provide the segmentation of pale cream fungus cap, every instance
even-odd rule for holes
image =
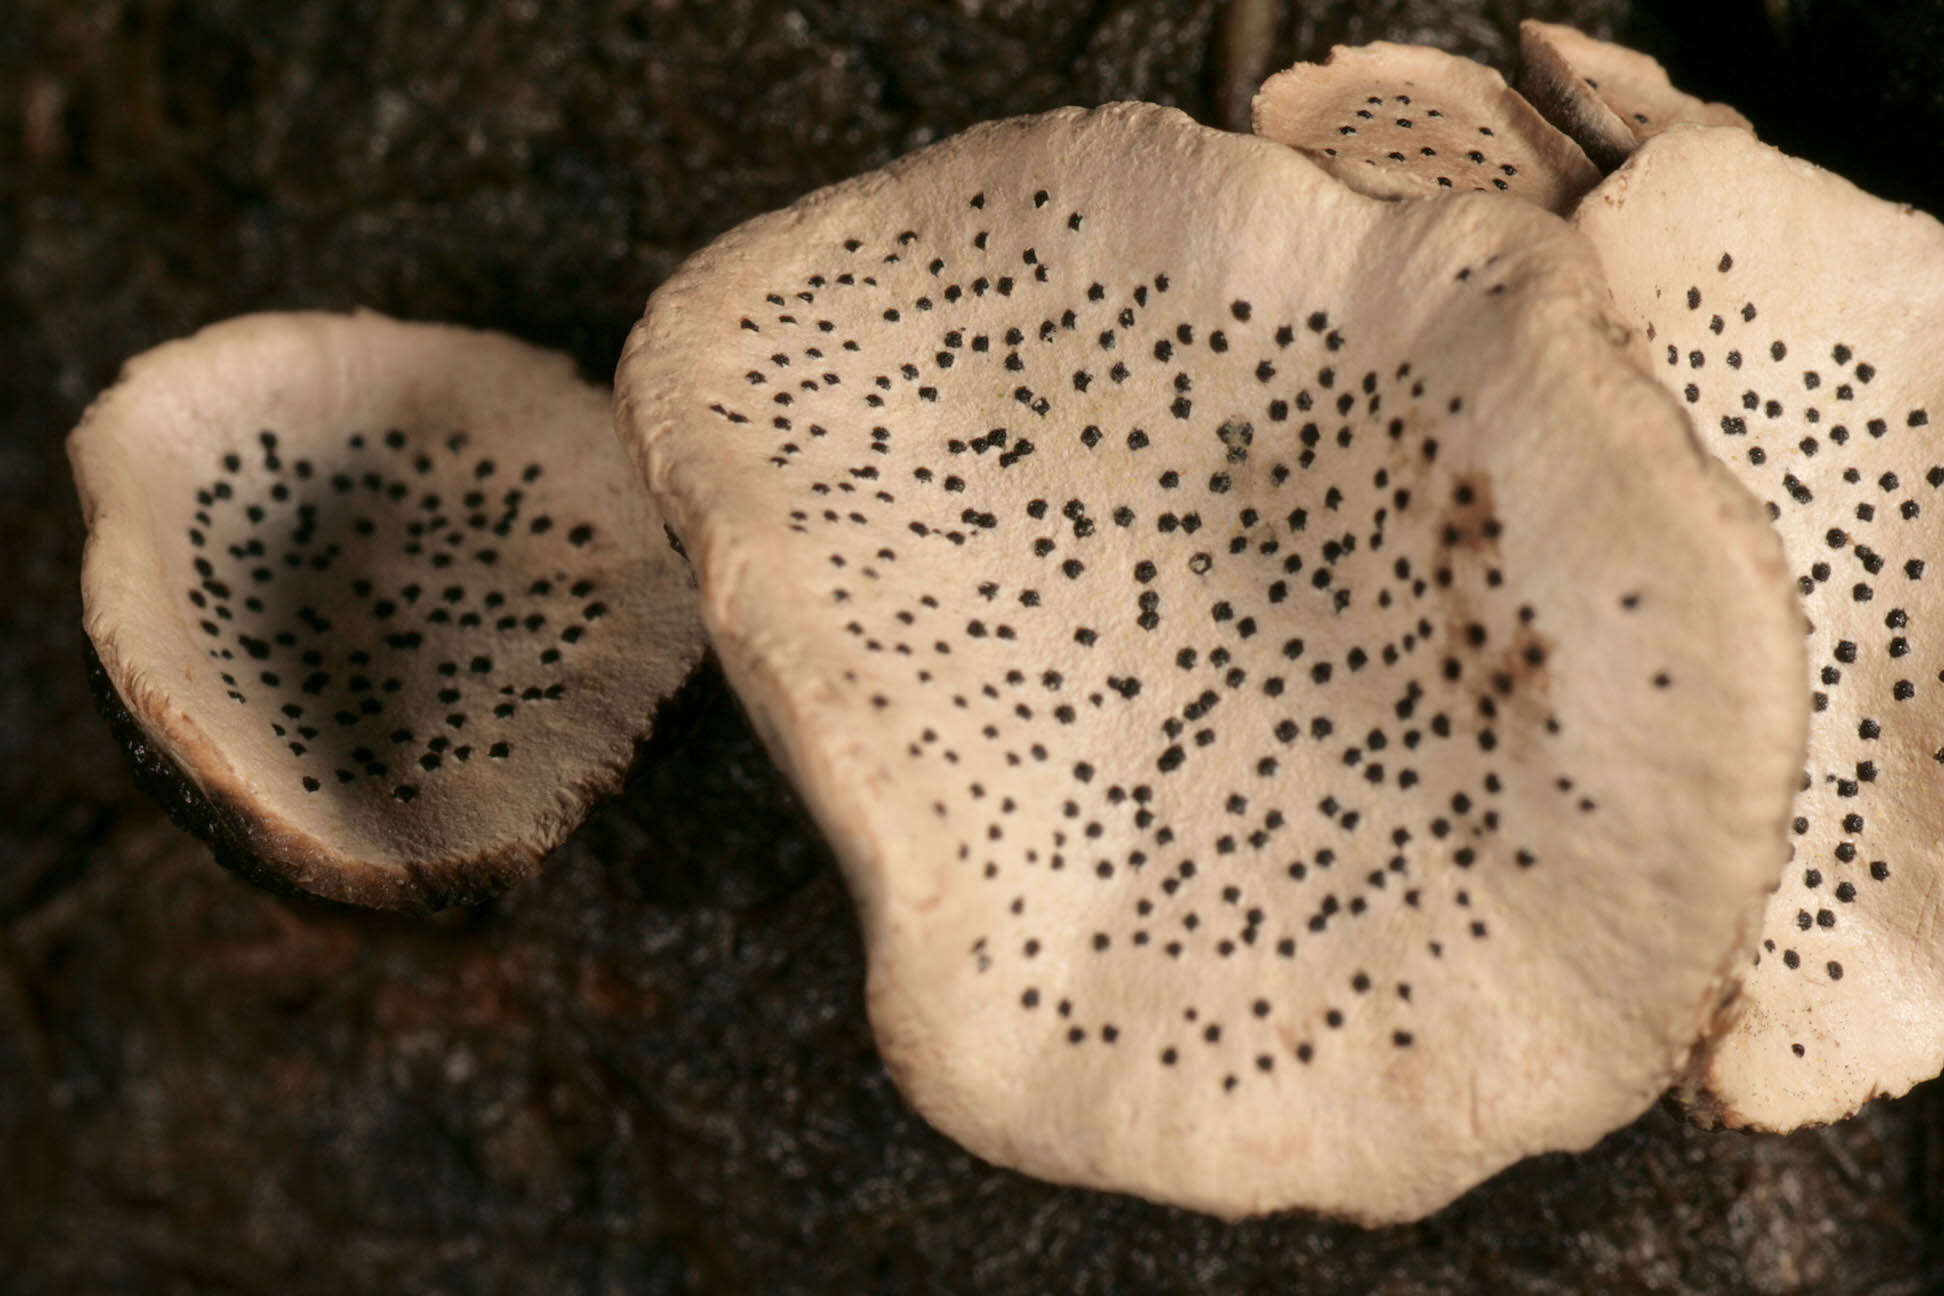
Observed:
[[[1425,46],[1381,43],[1334,49],[1325,64],[1299,63],[1267,79],[1253,102],[1254,133],[1298,149],[1357,191],[1383,198],[1427,197],[1474,191],[1508,194],[1563,214],[1600,178],[1578,145],[1552,126],[1491,67]]]
[[[1605,262],[1617,306],[1636,328],[1640,353],[1688,409],[1703,441],[1766,506],[1782,538],[1799,591],[1809,659],[1801,689],[1811,700],[1810,744],[1791,818],[1792,853],[1745,979],[1739,1018],[1686,1087],[1702,1118],[1778,1130],[1843,1117],[1874,1096],[1899,1094],[1944,1066],[1944,853],[1944,613],[1936,594],[1944,551],[1944,350],[1944,226],[1928,215],[1872,197],[1838,177],[1766,147],[1738,128],[1678,127],[1649,140],[1586,201],[1576,219]]]
[[[1663,66],[1645,53],[1596,39],[1568,26],[1525,19],[1520,25],[1521,70],[1518,87],[1546,118],[1576,141],[1603,170],[1618,166],[1642,142],[1675,125],[1688,124],[1751,127],[1747,119],[1729,105],[1704,101],[1674,88]]]
[[[613,438],[607,393],[580,380],[568,359],[495,334],[359,314],[262,314],[228,321],[139,356],[87,412],[69,445],[89,534],[83,573],[85,620],[111,711],[178,814],[215,843],[220,857],[261,878],[335,899],[416,909],[480,897],[532,872],[600,795],[617,789],[659,702],[683,681],[704,646],[689,576]]]
[[[1779,866],[1807,708],[1800,613],[1765,515],[1696,445],[1679,407],[1629,350],[1589,247],[1552,215],[1476,194],[1401,205],[1363,198],[1280,144],[1205,130],[1171,109],[1121,104],[991,124],[743,226],[696,255],[654,295],[617,374],[618,426],[697,569],[704,618],[729,677],[834,843],[863,919],[873,1024],[892,1074],[923,1115],[980,1155],[1034,1174],[1236,1216],[1298,1206],[1372,1223],[1420,1217],[1527,1153],[1584,1146],[1640,1113],[1668,1085],[1728,992]]]

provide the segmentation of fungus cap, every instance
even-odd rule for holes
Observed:
[[[617,375],[617,421],[697,569],[705,619],[728,676],[832,839],[862,914],[873,1025],[891,1073],[924,1116],[982,1156],[1057,1181],[1118,1189],[1229,1216],[1300,1206],[1372,1223],[1419,1217],[1523,1154],[1585,1145],[1638,1113],[1664,1088],[1717,1003],[1775,874],[1805,712],[1799,628],[1777,547],[1757,509],[1694,445],[1678,408],[1625,353],[1591,254],[1564,224],[1532,207],[1479,196],[1397,205],[1356,196],[1288,148],[1200,128],[1172,109],[1117,105],[991,124],[743,226],[696,255],[652,297]]]
[[[1425,46],[1375,43],[1357,47],[1337,46],[1324,64],[1296,64],[1265,81],[1253,104],[1254,133],[1304,152],[1352,188],[1379,198],[1420,197],[1477,190],[1512,194],[1564,214],[1600,177],[1577,144],[1554,128],[1490,67]]]
[[[690,579],[614,438],[606,393],[579,380],[569,360],[500,335],[358,313],[242,316],[140,355],[88,411],[68,443],[89,533],[83,572],[85,623],[115,710],[166,768],[181,811],[227,861],[268,880],[357,904],[421,908],[486,894],[531,872],[598,796],[616,789],[658,701],[678,686],[703,650]]]
[[[1606,263],[1617,305],[1634,322],[1662,380],[1683,397],[1706,444],[1767,504],[1795,573],[1807,622],[1812,710],[1809,757],[1792,814],[1793,857],[1770,904],[1760,949],[1744,981],[1741,1016],[1706,1058],[1687,1095],[1702,1118],[1778,1130],[1843,1117],[1874,1096],[1900,1094],[1944,1064],[1944,884],[1944,608],[1935,591],[1944,539],[1944,448],[1932,423],[1944,415],[1944,226],[1926,214],[1871,197],[1835,175],[1778,153],[1739,129],[1682,127],[1650,140],[1585,203],[1577,219]]]
[[[1527,19],[1520,24],[1521,70],[1518,87],[1544,117],[1577,142],[1604,171],[1618,166],[1642,142],[1678,123],[1752,128],[1744,116],[1728,105],[1704,101],[1674,88],[1663,66],[1645,53],[1588,36],[1573,27]]]

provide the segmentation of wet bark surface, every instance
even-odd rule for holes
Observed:
[[[603,378],[648,293],[686,254],[738,221],[987,117],[1124,97],[1165,100],[1211,122],[1233,115],[1237,83],[1343,40],[1423,39],[1509,68],[1518,16],[1570,19],[1659,53],[1691,89],[1740,103],[1766,135],[1895,196],[1939,207],[1936,4],[1781,4],[1714,7],[1619,0],[1391,0],[1266,4],[1268,53],[1233,36],[1246,15],[1225,0],[512,1],[473,5],[422,0],[17,0],[0,11],[0,634],[0,1287],[12,1292],[595,1291],[1923,1292],[1944,1289],[1944,1093],[1935,1082],[1836,1127],[1783,1137],[1701,1132],[1658,1110],[1587,1151],[1518,1165],[1421,1225],[1370,1232],[1293,1215],[1233,1226],[1124,1198],[1044,1185],[980,1163],[923,1125],[890,1085],[863,1020],[861,943],[830,856],[714,675],[693,686],[625,796],[598,812],[537,880],[474,910],[414,921],[271,896],[223,871],[143,797],[87,695],[76,586],[81,539],[61,438],[126,355],[249,309],[365,306],[498,328],[569,351]]]

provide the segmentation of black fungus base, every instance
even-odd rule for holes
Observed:
[[[1865,1292],[1914,1296],[1944,1289],[1944,1090],[1934,1083],[1840,1126],[1781,1138],[1700,1132],[1656,1110],[1586,1153],[1523,1163],[1423,1224],[1373,1233],[1294,1217],[1232,1227],[1122,1198],[1051,1187],[981,1165],[917,1121],[889,1084],[862,1016],[863,963],[850,906],[826,854],[719,682],[705,675],[634,780],[527,884],[479,907],[413,920],[272,896],[220,870],[140,792],[88,696],[76,586],[81,537],[60,438],[127,354],[247,309],[351,306],[497,327],[571,352],[605,377],[647,293],[686,253],[733,222],[983,117],[1130,95],[1170,100],[1209,120],[1221,71],[1213,0],[724,0],[447,5],[391,0],[268,5],[209,0],[18,0],[0,6],[0,170],[0,727],[0,1291],[15,1292],[603,1291],[658,1292]],[[1622,21],[1695,89],[1740,102],[1772,138],[1806,138],[1833,93],[1866,138],[1928,143],[1859,179],[1935,207],[1944,197],[1937,155],[1938,90],[1909,72],[1944,4],[1802,1],[1782,94],[1752,97],[1769,33],[1762,3],[1284,0],[1274,66],[1341,40],[1445,34],[1504,65],[1516,12]]]

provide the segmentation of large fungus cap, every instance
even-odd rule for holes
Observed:
[[[1747,119],[1729,105],[1704,101],[1674,88],[1663,66],[1646,54],[1589,36],[1569,26],[1526,20],[1520,24],[1521,69],[1518,87],[1538,110],[1579,144],[1603,170],[1618,166],[1642,142],[1677,124],[1751,127]]]
[[[1584,1145],[1642,1110],[1667,1083],[1715,1006],[1775,876],[1805,714],[1799,617],[1762,514],[1694,445],[1678,408],[1625,354],[1591,255],[1564,224],[1528,205],[1475,196],[1399,205],[1359,197],[1286,147],[1202,129],[1171,109],[1122,105],[992,124],[744,226],[697,255],[653,297],[619,369],[617,418],[698,571],[704,614],[728,675],[832,837],[862,911],[873,1020],[888,1066],[923,1114],[982,1156],[1055,1180],[1114,1188],[1232,1216],[1298,1205],[1374,1223],[1422,1215],[1526,1152]]]
[[[1944,226],[1925,214],[1871,197],[1838,177],[1767,148],[1739,129],[1682,128],[1653,139],[1586,201],[1578,220],[1607,264],[1618,306],[1636,322],[1662,380],[1684,399],[1706,444],[1765,502],[1784,541],[1807,615],[1812,716],[1809,756],[1792,816],[1794,856],[1771,903],[1739,1021],[1713,1051],[1691,1097],[1706,1117],[1777,1130],[1842,1117],[1873,1096],[1900,1093],[1944,1064],[1944,655],[1944,605],[1936,589],[1944,546],[1944,448],[1934,424],[1944,416]]]
[[[1301,150],[1357,191],[1384,198],[1419,197],[1478,190],[1511,194],[1564,214],[1600,177],[1579,147],[1545,120],[1491,68],[1426,46],[1375,43],[1361,47],[1335,47],[1327,63],[1295,65],[1266,80],[1253,105],[1254,133]]]
[[[231,864],[299,889],[356,903],[420,908],[484,894],[530,873],[599,795],[616,789],[655,708],[699,659],[703,642],[688,576],[612,434],[607,395],[578,379],[569,360],[503,336],[361,314],[266,314],[235,319],[140,355],[88,411],[69,444],[89,533],[83,576],[86,627],[110,689],[109,705],[167,770],[182,811]]]

